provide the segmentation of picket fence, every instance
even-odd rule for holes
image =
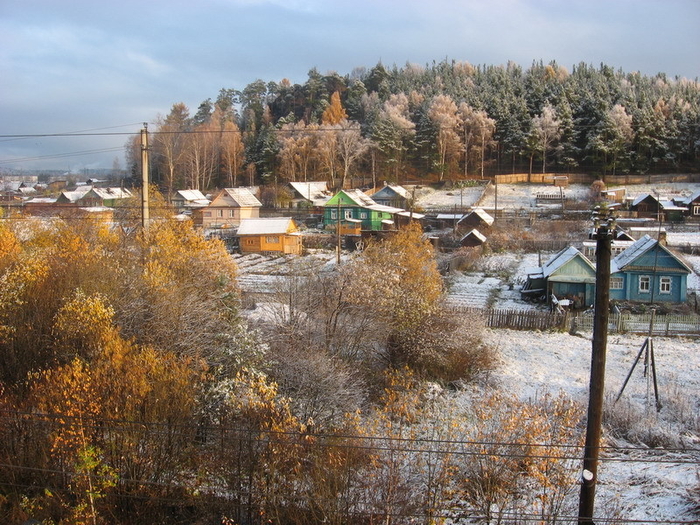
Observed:
[[[453,312],[458,315],[468,315],[480,317],[486,326],[493,328],[505,328],[519,330],[552,330],[593,332],[594,316],[592,312],[577,313],[567,312],[566,313],[528,310],[485,309],[470,307],[454,307]],[[654,315],[652,327],[652,314],[640,314],[620,313],[609,315],[608,333],[626,333],[649,334],[652,328],[651,335],[664,336],[700,336],[700,315],[680,315],[674,314]]]

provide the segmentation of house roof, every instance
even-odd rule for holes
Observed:
[[[694,202],[699,198],[700,198],[700,190],[697,190],[689,196],[685,198],[682,202],[683,202],[687,205]]]
[[[390,198],[395,195],[397,195],[404,199],[410,199],[410,194],[406,189],[399,185],[389,184],[385,184],[384,186],[378,189],[372,193],[371,198]]]
[[[235,188],[224,188],[212,201],[213,204],[222,197],[226,201],[235,206],[242,207],[262,207],[261,203],[249,189],[244,187],[239,187]],[[217,206],[221,203],[216,202]]]
[[[541,269],[543,277],[548,277],[550,276],[569,262],[575,258],[580,257],[594,272],[595,269],[591,262],[576,248],[572,246],[563,249],[552,257]]]
[[[296,224],[291,217],[282,217],[280,218],[275,217],[271,218],[254,218],[242,219],[237,232],[238,236],[247,235],[279,235],[289,233],[294,233],[297,229]]]
[[[367,207],[378,206],[376,202],[363,192],[358,189],[350,189],[346,190],[341,190],[352,202],[358,206],[363,207]]]
[[[93,193],[103,200],[120,199],[128,198],[132,196],[131,192],[128,189],[119,187],[99,188],[94,187],[83,196],[85,196],[89,193]]]
[[[92,190],[92,186],[84,185],[86,186],[78,186],[75,190],[69,191],[62,191],[57,201],[74,203],[83,197]]]
[[[632,206],[636,206],[640,203],[648,198],[652,199],[656,202],[658,202],[656,198],[652,195],[647,193],[643,193],[635,197],[632,203]]]
[[[311,201],[320,201],[327,202],[331,197],[331,196],[327,188],[327,183],[324,181],[313,181],[309,182],[289,182],[290,186],[302,197]]]
[[[460,213],[459,214],[443,213],[438,213],[436,217],[436,219],[441,220],[460,220],[465,217],[465,215]]]
[[[614,258],[611,262],[611,274],[617,273],[625,270],[646,253],[655,247],[669,255],[678,262],[678,264],[692,274],[692,269],[679,258],[669,251],[664,245],[660,244],[654,239],[648,235],[645,235]]]
[[[468,221],[475,216],[479,218],[483,222],[490,226],[494,223],[494,218],[486,212],[481,208],[476,208],[468,214],[462,218],[459,222]]]
[[[461,242],[470,237],[473,237],[477,239],[482,243],[486,242],[486,237],[480,232],[476,229],[472,229],[472,230],[462,237]]]
[[[189,190],[178,190],[175,195],[182,197],[183,200],[190,201],[207,200],[205,196],[198,190],[191,189]]]

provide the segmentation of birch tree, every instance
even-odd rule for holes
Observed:
[[[496,127],[495,120],[488,117],[487,113],[482,110],[476,110],[467,104],[463,102],[459,105],[458,114],[463,142],[464,160],[464,178],[468,176],[469,160],[476,152],[480,165],[480,170],[481,178],[484,178],[485,154],[486,149],[491,143]]]
[[[158,119],[156,132],[154,136],[154,148],[160,161],[162,174],[168,198],[172,195],[174,188],[184,183],[185,168],[184,161],[186,153],[185,145],[187,140],[185,133],[188,127],[189,119],[189,108],[183,103],[178,103],[173,105],[171,110],[167,117]]]
[[[459,119],[457,113],[457,107],[455,103],[449,95],[438,95],[433,100],[429,109],[428,116],[437,130],[438,167],[439,177],[440,181],[444,180],[445,176],[449,170],[449,164],[456,156],[460,148],[460,142],[458,132]]]
[[[533,118],[532,122],[531,133],[533,141],[537,146],[542,155],[542,173],[546,173],[546,160],[548,151],[552,149],[554,143],[561,136],[561,124],[556,115],[556,111],[551,105],[547,104],[543,109],[541,114]]]

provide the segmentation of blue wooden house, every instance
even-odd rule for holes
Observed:
[[[411,196],[407,190],[401,186],[392,184],[385,183],[383,187],[372,192],[370,196],[377,204],[404,209],[408,208],[410,204]]]
[[[568,300],[573,307],[578,308],[587,306],[594,302],[596,273],[593,264],[575,247],[571,246],[560,251],[535,273],[528,274],[527,281],[521,290],[522,298],[537,299],[546,298],[547,303],[557,301]]]
[[[611,261],[610,294],[610,300],[650,302],[685,302],[687,290],[687,276],[692,273],[692,269],[676,256],[665,246],[649,236],[645,235]]]

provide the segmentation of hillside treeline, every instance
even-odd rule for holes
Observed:
[[[581,62],[570,71],[555,63],[534,62],[527,70],[513,63],[503,66],[479,66],[448,60],[424,66],[386,67],[380,63],[370,69],[358,68],[343,76],[333,72],[323,75],[313,68],[303,84],[257,80],[242,89],[221,89],[216,99],[205,99],[193,113],[185,104],[175,103],[168,115],[157,117],[152,146],[153,178],[164,190],[278,183],[288,181],[326,180],[333,186],[391,181],[442,180],[515,172],[583,172],[600,175],[630,173],[666,173],[697,170],[700,151],[700,84],[695,80],[623,72],[603,64],[598,68]],[[133,141],[126,146],[131,170],[139,174],[140,146]]]

